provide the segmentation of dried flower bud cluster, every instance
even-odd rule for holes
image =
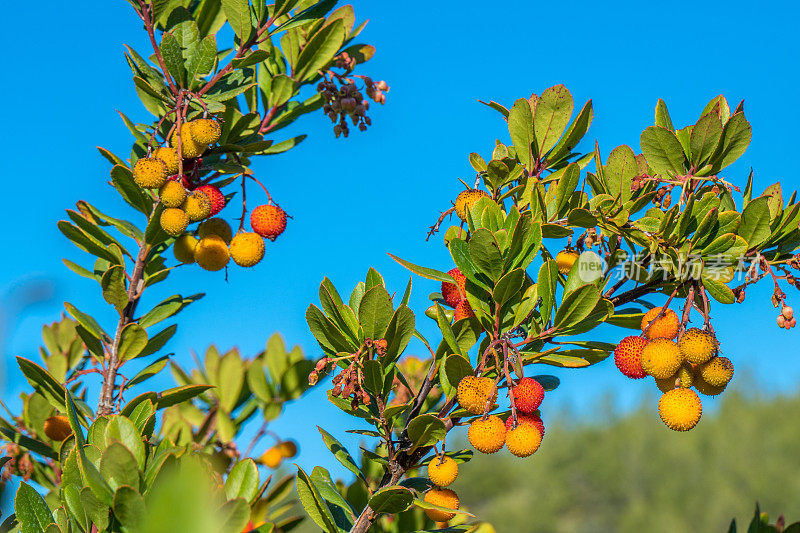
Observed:
[[[12,458],[4,465],[0,479],[3,482],[9,482],[14,475],[22,477],[25,482],[30,480],[34,470],[34,465],[29,452],[22,449],[16,444],[10,443],[1,448],[3,456]]]
[[[671,200],[671,196],[670,194],[672,187],[671,185],[660,186],[653,199],[653,203],[658,206],[664,209],[670,208]]]
[[[353,126],[357,126],[360,131],[365,131],[371,123],[371,119],[367,115],[370,103],[359,90],[352,80],[342,79],[347,82],[338,87],[336,80],[326,80],[318,83],[317,90],[324,97],[323,111],[335,125],[334,130],[336,137],[349,135],[348,116]],[[385,81],[375,83],[367,77],[363,77],[366,87],[367,97],[378,103],[384,104],[386,98],[385,93],[389,88]]]

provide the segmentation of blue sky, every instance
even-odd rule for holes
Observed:
[[[742,99],[754,132],[750,149],[726,174],[731,181],[742,185],[752,165],[758,191],[780,179],[786,191],[796,186],[798,174],[790,159],[796,148],[791,119],[798,88],[795,33],[796,6],[768,10],[748,2],[674,2],[668,7],[638,2],[574,2],[566,10],[561,3],[507,2],[490,6],[483,2],[399,3],[355,1],[357,17],[372,19],[361,37],[379,50],[362,71],[391,85],[386,105],[372,107],[373,125],[366,135],[354,132],[349,139],[333,139],[330,122],[321,114],[307,117],[277,140],[305,131],[311,134],[304,144],[286,155],[261,159],[253,167],[279,203],[294,217],[284,235],[267,249],[266,259],[255,269],[231,269],[227,284],[223,274],[188,268],[175,272],[163,292],[145,296],[143,308],[173,293],[207,292],[207,297],[181,314],[179,331],[167,347],[184,364],[190,364],[189,352],[215,343],[223,349],[237,344],[248,356],[259,351],[273,331],[281,331],[289,345],[300,344],[311,358],[319,353],[303,319],[307,305],[316,301],[319,282],[327,275],[345,295],[372,265],[384,275],[391,290],[402,290],[410,274],[386,255],[388,251],[415,262],[447,270],[452,265],[439,237],[425,243],[425,231],[462,187],[456,179],[472,179],[467,155],[474,150],[488,158],[495,138],[508,139],[502,118],[476,101],[492,99],[507,104],[558,83],[567,84],[578,106],[592,98],[596,117],[582,148],[590,151],[596,137],[604,154],[623,143],[638,151],[639,132],[652,123],[656,99],[665,98],[676,125],[692,124],[707,101],[722,92],[734,106]],[[0,376],[4,399],[20,390],[21,377],[12,356],[36,357],[42,322],[56,320],[65,300],[109,323],[115,318],[94,283],[74,275],[61,264],[62,256],[86,264],[86,256],[70,245],[55,227],[63,212],[81,198],[116,216],[131,215],[106,182],[109,166],[94,147],[100,145],[125,155],[131,140],[115,110],[119,109],[138,121],[150,121],[150,115],[138,104],[123,55],[123,42],[145,54],[149,50],[140,24],[126,1],[88,0],[79,10],[60,2],[49,2],[45,37],[32,38],[30,22],[40,16],[34,3],[13,3],[6,7],[9,23],[0,40],[9,55],[0,92],[5,103],[5,207],[2,212],[4,261],[0,265],[1,344],[5,359]],[[747,304],[714,311],[714,325],[739,373],[748,368],[766,390],[794,390],[800,377],[800,365],[789,348],[798,334],[777,329],[766,283],[748,294]],[[330,464],[314,425],[323,424],[350,446],[359,440],[343,433],[351,421],[327,402],[320,388],[289,409],[273,430],[301,441],[301,465]],[[609,360],[590,370],[559,372],[564,384],[548,397],[554,407],[572,406],[584,412],[611,390],[624,409],[654,387],[624,379]],[[18,315],[14,296],[27,281],[53,280],[53,298]],[[422,331],[432,337],[435,328],[422,314],[437,284],[416,277],[412,304]],[[604,330],[599,339],[614,341],[625,332]],[[171,386],[167,373],[153,385]]]

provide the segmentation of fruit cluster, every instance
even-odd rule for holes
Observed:
[[[468,439],[474,448],[483,453],[492,454],[505,447],[516,457],[528,457],[538,450],[544,434],[544,427],[538,411],[544,397],[544,389],[538,381],[532,378],[525,377],[510,385],[509,395],[512,407],[511,412],[505,421],[498,416],[490,414],[497,399],[497,388],[495,382],[488,377],[466,376],[459,383],[457,389],[457,399],[460,406],[471,414],[483,415],[471,421],[468,431]]]
[[[658,406],[660,417],[669,428],[678,431],[689,431],[699,422],[702,412],[702,402],[694,389],[706,396],[714,396],[723,392],[733,377],[734,370],[731,362],[728,358],[718,355],[719,347],[717,340],[709,329],[689,328],[678,338],[681,324],[675,312],[667,308],[656,307],[646,313],[641,320],[642,336],[628,336],[621,340],[614,353],[616,367],[629,378],[636,379],[652,376],[662,393]]]
[[[272,469],[276,469],[279,467],[283,460],[294,458],[297,454],[298,449],[296,443],[290,440],[278,441],[274,446],[273,446],[266,450],[259,459],[259,462],[268,468]]]
[[[218,142],[221,135],[221,127],[215,119],[201,118],[182,124],[179,136],[177,128],[170,138],[170,146],[156,148],[149,156],[137,160],[133,167],[134,181],[143,188],[157,190],[159,203],[163,208],[159,221],[164,232],[176,239],[173,250],[176,259],[183,264],[196,263],[205,270],[218,271],[225,267],[231,259],[239,266],[252,267],[261,261],[265,252],[264,238],[273,240],[285,230],[287,215],[280,207],[273,205],[261,205],[253,209],[250,218],[252,233],[239,230],[235,236],[229,224],[221,218],[214,218],[226,205],[226,197],[219,188],[213,185],[196,183],[192,175],[185,171],[189,168],[195,169],[202,162],[199,158],[208,147]],[[191,223],[200,223],[194,231],[187,231]],[[185,160],[181,174],[181,159]]]
[[[777,318],[777,325],[781,328],[787,329],[791,329],[795,327],[796,323],[796,319],[793,315],[793,309],[789,306],[784,305],[781,310],[781,312]]]

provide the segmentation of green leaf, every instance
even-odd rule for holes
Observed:
[[[191,303],[198,300],[204,296],[201,292],[200,294],[184,297],[177,295],[172,296],[161,302],[139,319],[138,323],[143,328],[147,328],[160,322],[174,315]]]
[[[460,348],[458,344],[449,320],[446,315],[444,310],[440,304],[436,303],[435,305],[436,309],[436,317],[437,323],[442,333],[443,341],[453,353],[460,353]]]
[[[490,231],[484,228],[480,228],[473,233],[469,242],[469,254],[476,266],[492,280],[497,281],[501,276],[503,272],[503,264],[502,255],[498,245]]]
[[[495,302],[502,306],[520,293],[525,277],[525,271],[520,268],[511,271],[501,277],[495,286],[493,293],[493,298]]]
[[[534,167],[534,160],[538,154],[538,147],[534,134],[533,115],[529,101],[523,98],[517,100],[510,110],[508,118],[508,127],[513,144],[518,158],[522,164],[531,172]]]
[[[446,282],[455,284],[456,282],[454,278],[448,274],[434,269],[416,265],[402,259],[391,254],[387,254],[393,259],[412,272],[425,278],[437,281]]]
[[[221,0],[222,9],[234,32],[239,39],[243,43],[248,40],[252,32],[249,2],[248,0]]]
[[[640,145],[648,163],[656,173],[669,178],[674,175],[684,175],[686,171],[684,164],[684,152],[681,143],[672,131],[658,126],[650,126],[643,131],[640,138]]]
[[[5,440],[17,444],[21,447],[35,453],[42,455],[51,459],[59,459],[59,454],[55,451],[47,444],[38,440],[25,436],[19,432],[6,427],[0,427],[0,434],[5,435]]]
[[[771,233],[770,224],[770,214],[768,206],[768,197],[762,196],[750,202],[744,209],[741,214],[741,220],[738,231],[738,234],[747,241],[748,245],[752,249],[757,247],[768,239]]]
[[[609,193],[614,196],[619,196],[620,202],[624,203],[631,198],[631,184],[633,179],[638,173],[635,155],[632,149],[625,144],[614,149],[609,155],[606,165],[604,166],[603,173]]]
[[[125,268],[120,265],[114,265],[102,275],[100,282],[104,300],[115,307],[120,313],[128,302],[127,289],[125,285]]]
[[[130,486],[138,486],[139,482],[139,469],[136,459],[128,448],[119,442],[111,442],[102,453],[99,470],[102,476],[109,484],[112,491],[116,491],[120,487],[125,485]]]
[[[311,21],[325,16],[336,4],[338,0],[323,0],[297,13],[290,19],[269,32],[269,36],[282,31],[287,31],[293,28],[307,24]]]
[[[224,355],[220,361],[215,382],[218,387],[216,392],[219,399],[219,404],[226,412],[232,412],[240,396],[246,377],[246,367],[239,354],[235,351],[230,351]]]
[[[443,421],[435,415],[429,414],[424,414],[416,417],[409,422],[407,428],[408,436],[416,447],[431,446],[445,437],[447,431]]]
[[[57,226],[62,233],[74,244],[83,251],[100,258],[105,259],[112,263],[117,263],[118,259],[105,245],[77,227],[69,222],[65,221],[58,221]]]
[[[132,359],[138,356],[147,345],[148,339],[146,332],[142,327],[135,323],[129,323],[121,330],[117,355],[120,361],[124,361]]]
[[[554,327],[557,329],[565,329],[576,325],[590,314],[599,301],[601,296],[599,290],[593,285],[584,285],[573,291],[566,294],[561,304],[558,308],[554,320]]]
[[[113,508],[114,516],[120,523],[125,531],[139,531],[146,515],[146,508],[144,499],[133,487],[127,486],[121,486],[116,490],[113,500]]]
[[[66,412],[65,397],[66,391],[63,385],[58,382],[48,371],[30,360],[21,357],[17,357],[17,362],[23,374],[30,385],[52,405],[62,412]]]
[[[537,102],[533,118],[535,139],[538,143],[538,154],[546,154],[551,148],[555,146],[568,124],[573,110],[573,98],[564,85],[556,85],[545,90]]]
[[[655,113],[655,125],[669,130],[674,132],[674,127],[669,114],[666,104],[663,99],[659,99],[656,106]]]
[[[249,503],[257,496],[259,485],[259,475],[257,467],[255,463],[252,459],[248,458],[237,463],[230,471],[224,485],[225,492],[227,499],[242,498]]]
[[[159,409],[161,409],[190,400],[213,387],[209,385],[184,385],[161,392],[158,397],[157,404]]]
[[[713,172],[717,172],[736,161],[746,150],[750,142],[752,133],[750,124],[745,118],[743,113],[736,113],[728,120],[723,129],[721,139],[717,148],[710,160],[713,165]]]
[[[175,35],[171,32],[167,32],[162,35],[162,39],[159,48],[165,64],[169,73],[179,86],[184,87],[186,86],[183,61],[183,56],[180,43]]]
[[[548,156],[548,162],[554,163],[559,161],[569,154],[577,145],[586,133],[592,122],[593,114],[592,101],[590,100],[584,106],[577,116],[569,126],[566,132],[561,138]]]
[[[299,500],[309,516],[322,530],[328,533],[339,533],[330,510],[309,476],[298,466],[298,472],[296,478],[296,488]]]
[[[345,447],[334,437],[320,426],[316,426],[321,435],[326,447],[334,456],[339,463],[366,483],[366,480],[352,457]]]
[[[386,289],[382,286],[375,286],[366,291],[359,306],[358,318],[366,337],[377,340],[383,337],[392,318],[393,311],[391,298]]]
[[[215,64],[217,53],[217,46],[215,37],[212,35],[208,35],[198,42],[197,45],[186,60],[185,65],[188,80],[190,85],[195,81],[208,74],[213,70]],[[235,65],[238,67],[243,65]]]
[[[220,518],[221,527],[219,531],[233,533],[243,531],[245,528],[250,518],[250,509],[248,503],[244,499],[236,498],[225,502],[216,513]]]
[[[111,340],[107,333],[103,330],[92,316],[82,312],[66,301],[64,305],[70,315],[82,326],[97,339],[104,340],[108,342]]]
[[[705,289],[716,301],[725,304],[730,304],[734,303],[736,299],[731,289],[726,285],[720,281],[710,277],[702,276],[702,284]]]
[[[137,462],[140,469],[144,469],[145,464],[146,452],[141,435],[137,427],[127,417],[120,415],[116,415],[111,417],[105,431],[106,443],[118,442],[130,451]]]
[[[299,55],[294,69],[293,78],[300,82],[312,79],[318,75],[317,71],[329,63],[337,53],[344,41],[346,36],[343,20],[335,20],[335,21],[319,30],[305,45]]]
[[[144,357],[155,353],[162,349],[165,344],[172,338],[177,329],[177,324],[174,324],[167,327],[149,338],[148,342],[144,349],[140,352],[139,357]]]
[[[723,129],[719,116],[717,114],[711,113],[700,118],[693,128],[690,137],[691,157],[691,161],[694,167],[699,169],[705,164],[715,151],[721,137]]]
[[[21,482],[16,494],[14,502],[14,509],[16,513],[16,518],[20,525],[20,533],[43,533],[47,526],[54,521],[52,514],[47,504],[42,496],[25,482]]]
[[[394,514],[402,512],[406,510],[413,504],[414,498],[414,492],[407,488],[397,485],[393,485],[384,488],[373,494],[369,501],[369,507],[376,513],[383,513]]]
[[[121,165],[115,165],[111,171],[112,183],[122,197],[130,206],[148,216],[152,208],[152,200],[145,196],[141,188],[135,184],[131,170],[125,166]]]

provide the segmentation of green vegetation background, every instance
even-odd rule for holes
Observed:
[[[578,420],[571,412],[543,412],[547,432],[540,450],[528,460],[516,459],[505,451],[491,456],[477,454],[472,462],[464,467],[453,486],[463,502],[474,514],[492,523],[498,533],[659,532],[727,532],[731,519],[735,517],[740,529],[749,523],[756,499],[773,522],[782,512],[790,523],[800,518],[800,395],[763,397],[741,392],[761,388],[743,386],[741,377],[736,390],[726,392],[717,400],[704,402],[706,410],[698,427],[687,433],[674,433],[664,426],[657,415],[655,395],[645,399],[637,410],[623,416],[613,415],[612,399],[600,404],[593,415]]]

